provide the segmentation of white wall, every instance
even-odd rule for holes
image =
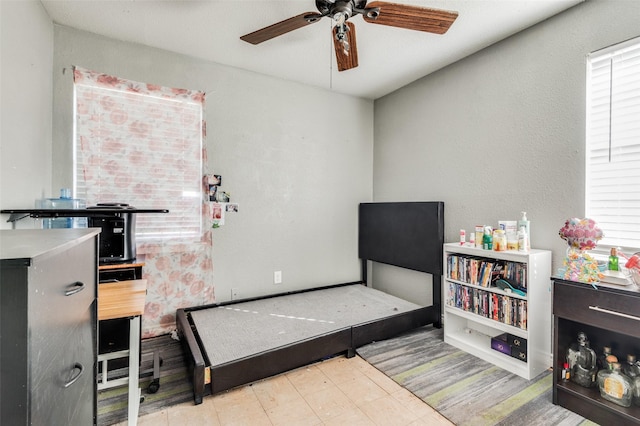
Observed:
[[[370,201],[372,196],[373,132],[373,102],[284,81],[160,50],[106,38],[66,27],[55,25],[54,84],[54,154],[53,189],[71,185],[72,137],[72,64],[133,80],[174,87],[206,91],[207,145],[210,171],[223,176],[223,189],[231,192],[232,201],[239,203],[240,213],[227,214],[225,227],[214,230],[213,253],[215,294],[218,302],[230,299],[232,287],[238,289],[241,298],[358,280],[360,275],[357,253],[357,210],[359,202]],[[281,270],[284,283],[274,286],[272,273]]]
[[[0,1],[1,86],[0,151],[0,208],[34,208],[35,199],[51,191],[51,147],[53,24],[39,1]],[[0,217],[0,229],[8,229],[12,226],[6,222],[8,215]],[[17,223],[19,228],[33,226],[34,220],[26,219]]]
[[[471,231],[476,224],[497,225],[497,220],[518,219],[520,211],[526,210],[531,223],[531,242],[534,247],[553,250],[553,270],[560,266],[566,246],[557,233],[567,218],[584,216],[584,163],[586,54],[610,45],[640,35],[640,1],[589,0],[565,12],[375,101],[374,201],[401,200],[440,200],[445,202],[445,241],[457,241],[460,228]],[[399,275],[389,267],[375,265],[373,270],[374,284],[377,288],[388,288],[399,280],[417,287],[419,281]]]

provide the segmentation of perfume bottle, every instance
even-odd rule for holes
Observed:
[[[602,370],[597,373],[597,381],[601,396],[605,399],[624,407],[629,407],[632,401],[634,384],[631,378],[622,373],[622,368],[620,363],[616,362],[611,364],[611,368],[607,370]]]
[[[597,377],[596,355],[594,350],[590,348],[586,333],[580,332],[578,336],[578,340],[577,345],[572,344],[568,351],[567,358],[571,368],[571,381],[585,387],[590,387],[595,386]]]

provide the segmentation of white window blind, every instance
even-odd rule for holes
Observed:
[[[202,177],[203,113],[204,93],[160,87],[113,77],[76,67],[74,71],[75,103],[75,141],[74,160],[75,164],[74,191],[76,197],[86,199],[88,205],[109,202],[126,203],[139,209],[168,209],[170,214],[138,214],[136,218],[136,238],[145,241],[165,240],[170,239],[195,240],[200,238],[202,230]]]
[[[600,244],[640,249],[640,37],[590,54],[587,63],[586,191],[586,215],[596,221],[605,234]]]

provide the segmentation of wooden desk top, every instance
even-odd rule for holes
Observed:
[[[115,263],[117,264],[107,264],[99,265],[98,269],[102,271],[103,270],[123,269],[127,268],[138,267],[142,267],[146,264],[142,263],[130,263],[122,264]]]
[[[142,315],[144,313],[147,284],[147,280],[137,280],[121,281],[110,283],[102,283],[98,285],[98,320],[104,320]]]

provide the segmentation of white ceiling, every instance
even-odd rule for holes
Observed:
[[[143,44],[251,71],[363,98],[375,99],[575,5],[584,0],[391,0],[398,3],[456,11],[460,14],[446,34],[438,35],[366,23],[360,15],[350,18],[356,27],[359,67],[343,72],[337,72],[331,36],[332,21],[328,18],[257,45],[252,45],[240,40],[240,36],[302,13],[317,11],[314,0],[199,0],[40,0],[54,22],[116,39]]]

